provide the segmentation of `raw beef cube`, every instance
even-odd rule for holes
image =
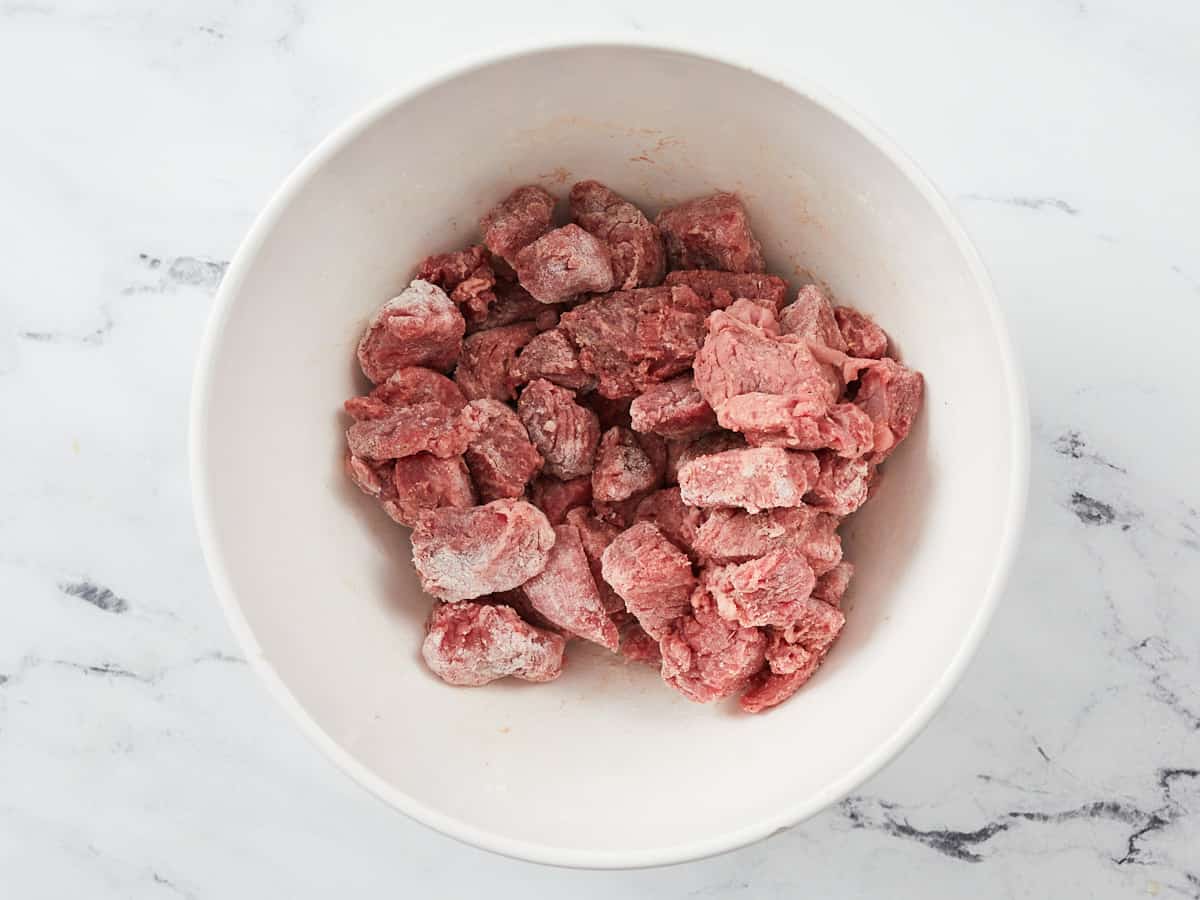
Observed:
[[[573,392],[543,379],[536,379],[525,388],[518,401],[518,412],[531,439],[545,460],[544,473],[564,481],[591,473],[599,436],[599,426],[596,414],[576,403]]]
[[[845,340],[846,350],[851,356],[862,358],[879,359],[886,355],[889,341],[887,334],[867,315],[851,307],[839,306],[833,310],[839,330]]]
[[[874,463],[882,462],[907,435],[922,404],[924,382],[921,373],[910,369],[889,358],[885,358],[870,365],[861,375],[860,386],[854,401],[874,422],[874,449],[868,458]]]
[[[777,312],[768,307],[749,300],[735,300],[724,312],[732,319],[755,327],[771,337],[778,337],[781,333]]]
[[[577,391],[594,388],[595,379],[583,370],[580,364],[578,351],[564,332],[556,327],[535,336],[522,350],[512,371],[513,380],[520,385],[538,378],[544,378],[559,386]]]
[[[790,675],[807,668],[811,663],[814,654],[809,651],[799,644],[789,643],[784,639],[780,632],[774,629],[766,629],[768,636],[765,657],[770,672],[779,675]]]
[[[795,301],[782,309],[779,318],[781,333],[792,334],[803,339],[827,346],[837,351],[846,352],[847,346],[837,323],[833,306],[826,292],[816,285],[807,285],[801,288]]]
[[[472,334],[463,343],[461,356],[453,378],[468,400],[487,398],[503,401],[512,400],[515,396],[515,381],[512,374],[518,352],[538,333],[535,323],[525,322],[490,329]]]
[[[761,557],[773,551],[794,547],[802,551],[815,573],[820,574],[836,564],[841,558],[840,540],[837,535],[838,518],[820,512],[806,505],[792,508],[777,508],[753,514],[741,510],[726,508],[713,510],[698,528],[693,540],[693,546],[697,554],[708,564],[740,563]]]
[[[707,567],[704,572],[704,584],[716,601],[718,610],[725,619],[734,620],[747,627],[768,625],[785,627],[804,615],[804,602],[810,594],[815,583],[815,577],[803,553],[795,549],[779,549],[749,562]]]
[[[631,422],[634,430],[641,432],[651,432],[676,440],[698,437],[716,427],[716,415],[695,387],[691,376],[686,375],[652,386],[634,400],[630,407]]]
[[[618,291],[586,302],[560,317],[560,326],[579,349],[581,368],[599,379],[598,392],[609,398],[633,397],[650,386],[686,371],[704,340],[708,305],[685,285]]]
[[[819,473],[805,497],[805,501],[812,506],[836,516],[845,516],[857,510],[867,499],[874,466],[866,458],[844,459],[829,453],[820,453],[819,458]]]
[[[441,403],[420,403],[412,406],[394,408],[386,418],[361,420],[353,423],[346,432],[348,447],[354,455],[374,460],[400,458],[422,452],[429,452],[442,459],[461,455],[474,436],[474,423],[466,411],[456,412]]]
[[[871,426],[869,417],[864,415],[861,409],[850,403],[839,403],[830,407],[820,426],[825,442],[824,446],[831,449],[843,458],[852,459],[869,453],[874,448],[874,430]]]
[[[621,428],[612,428],[605,432],[599,443],[592,472],[592,497],[601,502],[617,502],[654,488],[661,478],[661,471],[657,471],[654,463],[640,445],[634,432]]]
[[[479,686],[510,675],[532,682],[546,682],[556,679],[563,668],[565,641],[563,637],[534,627],[525,622],[509,607],[467,602],[437,604],[430,612],[421,654],[429,668],[440,678],[450,684],[464,686]]]
[[[589,394],[581,401],[596,413],[603,432],[613,427],[631,427],[630,411],[632,402],[629,398],[619,399],[612,399],[605,397],[597,392]]]
[[[461,410],[466,404],[466,399],[455,383],[444,375],[423,367],[414,366],[399,369],[365,396],[352,398],[344,402],[344,409],[356,420],[384,418],[396,407],[410,406],[423,403],[439,403],[456,411]]]
[[[508,406],[496,400],[482,399],[472,401],[470,407],[477,412],[478,432],[468,445],[464,457],[482,499],[487,502],[497,499],[521,497],[529,480],[542,468],[543,460],[531,441],[518,415]]]
[[[820,513],[811,524],[805,533],[797,536],[797,545],[804,554],[815,574],[818,578],[838,565],[842,558],[842,547],[841,538],[837,531],[841,521],[839,517],[826,513]]]
[[[531,501],[542,510],[553,525],[559,525],[565,521],[568,512],[580,507],[589,508],[592,500],[592,481],[590,476],[584,475],[565,481],[549,476],[542,475],[533,482],[531,493]]]
[[[469,599],[516,588],[544,569],[555,540],[554,530],[541,511],[521,500],[503,499],[480,506],[464,509],[446,507],[421,514],[412,533],[413,561],[425,591],[440,600],[449,601]]]
[[[734,449],[740,449],[747,446],[745,439],[739,434],[726,431],[718,431],[689,442],[668,442],[668,462],[666,477],[667,483],[677,483],[679,470],[688,463],[699,457]]]
[[[522,590],[533,607],[551,622],[575,635],[599,644],[614,652],[618,649],[619,639],[616,627],[609,619],[587,561],[578,531],[572,524],[562,524],[554,528],[556,539],[545,568],[523,585]]]
[[[684,503],[694,506],[736,506],[752,512],[770,508],[800,506],[804,495],[819,474],[819,465],[813,453],[771,448],[749,448],[712,454],[694,459],[679,469],[679,483]]]
[[[797,601],[799,611],[793,618],[790,624],[778,631],[782,639],[789,644],[802,646],[807,650],[820,656],[824,656],[838,636],[845,624],[845,615],[834,606],[808,596]]]
[[[607,244],[611,256],[614,288],[620,290],[657,285],[662,281],[666,264],[664,243],[658,229],[639,209],[597,181],[588,180],[575,183],[569,195],[570,216],[575,223]]]
[[[588,508],[576,507],[566,513],[566,521],[577,529],[588,564],[600,594],[602,602],[608,612],[613,613],[624,610],[624,603],[603,577],[601,559],[604,551],[619,534],[621,529],[596,517]]]
[[[496,297],[493,289],[496,281],[486,248],[478,244],[461,251],[429,256],[419,264],[416,277],[441,287],[460,308],[468,324],[483,320]]]
[[[450,369],[459,355],[466,326],[463,317],[448,296],[435,285],[418,279],[413,281],[401,294],[385,303],[372,317],[358,345],[357,356],[364,373],[373,383],[383,382],[396,370],[409,366],[424,366],[443,371]]]
[[[577,225],[570,224],[549,232],[522,249],[515,258],[515,267],[521,285],[539,302],[553,304],[572,299],[583,293],[605,293],[613,287],[613,279],[610,254],[606,244]]]
[[[732,397],[722,405],[720,417],[723,427],[741,432],[751,446],[772,446],[796,449],[832,448],[841,456],[852,458],[867,454],[873,447],[874,427],[869,417],[851,403],[836,404],[825,409],[811,399],[755,392]]]
[[[620,639],[620,654],[631,662],[640,662],[658,667],[662,659],[658,642],[647,633],[632,615],[629,620],[619,625]]]
[[[818,577],[811,596],[814,599],[822,601],[836,608],[840,607],[844,594],[847,589],[854,572],[854,567],[852,563],[843,561]]]
[[[518,188],[481,218],[479,225],[485,243],[489,250],[510,264],[514,264],[518,252],[551,229],[555,200],[553,196],[538,186],[529,185]]]
[[[381,501],[395,498],[392,482],[393,461],[378,462],[358,457],[348,450],[344,457],[344,465],[346,473],[353,483],[365,494]]]
[[[755,676],[749,688],[739,700],[740,709],[748,713],[757,713],[778,705],[791,697],[810,679],[820,665],[821,659],[815,654],[809,654],[802,664],[797,658],[793,663],[795,670],[788,674],[780,675],[765,669]]]
[[[723,425],[722,406],[729,400],[742,394],[763,393],[784,396],[804,405],[811,415],[821,415],[837,398],[842,388],[841,381],[830,367],[818,362],[805,340],[789,335],[777,335],[770,333],[775,322],[770,313],[745,301],[737,301],[729,310],[713,312],[708,321],[708,338],[695,358],[694,383],[703,397],[715,410]],[[752,324],[744,319],[752,315],[763,324]]]
[[[669,285],[684,284],[690,287],[715,309],[725,309],[738,299],[750,300],[775,312],[782,307],[786,298],[787,284],[783,279],[773,275],[695,269],[670,272],[666,277],[665,283]]]
[[[718,193],[695,199],[662,211],[655,220],[665,240],[669,262],[672,269],[713,269],[734,272],[764,272],[765,264],[760,244],[752,233],[746,211],[738,197],[730,193]]]
[[[699,586],[692,598],[694,612],[673,622],[660,642],[662,660],[661,671],[664,681],[689,699],[698,702],[708,702],[728,696],[744,688],[754,674],[762,668],[767,641],[763,633],[757,628],[741,627],[724,619],[716,613],[714,600]]]
[[[604,552],[602,558],[603,577],[623,599],[627,610],[633,614],[647,633],[656,639],[661,639],[670,624],[690,610],[690,597],[696,581],[687,557],[677,548],[652,524],[643,522],[632,526],[617,537]]]
[[[684,504],[677,486],[656,491],[648,495],[640,501],[635,514],[636,521],[652,523],[674,544],[691,557],[698,533],[705,519],[705,511]]]
[[[468,508],[475,505],[476,496],[469,472],[461,456],[440,459],[428,453],[421,453],[395,460],[393,478],[396,497],[388,512],[396,522],[412,527],[422,511],[446,507]]]
[[[500,282],[495,287],[496,299],[488,310],[486,316],[478,322],[468,322],[467,333],[469,334],[519,322],[534,322],[540,332],[552,328],[557,324],[559,314],[564,307],[542,304],[529,295],[527,291],[515,283],[511,284]]]

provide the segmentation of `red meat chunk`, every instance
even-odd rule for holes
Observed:
[[[706,516],[706,511],[683,504],[678,486],[655,491],[643,498],[636,509],[635,521],[653,523],[672,543],[692,557],[696,540]]]
[[[561,317],[560,326],[579,349],[581,368],[599,379],[598,392],[609,398],[633,397],[650,386],[684,372],[691,364],[704,339],[707,304],[685,285],[619,291],[586,302]]]
[[[777,630],[782,640],[789,644],[802,646],[809,651],[823,657],[837,638],[845,624],[845,615],[833,605],[808,596],[797,601],[799,610],[786,627]]]
[[[713,269],[734,272],[764,272],[765,266],[761,246],[751,230],[746,210],[737,196],[730,193],[718,193],[695,199],[662,211],[655,220],[665,241],[669,263],[672,269]]]
[[[485,246],[477,244],[460,251],[429,256],[419,264],[416,277],[441,287],[458,306],[468,324],[481,321],[486,318],[489,308],[496,298],[493,288],[496,282],[496,276],[489,262],[489,256]]]
[[[546,682],[556,679],[563,668],[565,641],[562,636],[538,629],[526,623],[509,607],[467,602],[437,604],[430,612],[421,655],[432,672],[449,684],[464,686],[479,686],[509,675],[532,682]]]
[[[860,386],[854,402],[869,416],[874,424],[874,449],[868,458],[874,463],[882,462],[907,435],[922,404],[924,383],[922,373],[909,369],[888,357],[870,365],[861,375]]]
[[[518,353],[538,332],[535,323],[525,322],[490,329],[472,334],[463,342],[461,356],[453,378],[468,400],[488,398],[503,401],[512,400],[515,396],[515,380],[512,373]]]
[[[577,507],[568,511],[565,517],[566,521],[577,529],[588,564],[606,610],[610,613],[624,611],[624,603],[603,577],[601,559],[604,551],[620,533],[621,529],[596,517],[586,507]]]
[[[794,397],[762,393],[749,393],[730,398],[721,408],[721,422],[724,427],[741,432],[751,446],[772,446],[796,449],[832,448],[841,456],[852,458],[867,454],[873,447],[874,427],[869,417],[851,403],[836,404],[822,411],[810,398],[798,399]]]
[[[886,355],[889,341],[887,333],[867,315],[851,307],[839,306],[833,310],[839,330],[845,341],[847,352],[852,356],[860,358],[880,359]]]
[[[616,627],[609,618],[592,575],[578,531],[572,524],[562,524],[554,528],[556,539],[545,568],[524,584],[522,590],[533,607],[550,622],[580,637],[597,643],[615,652],[620,644]]]
[[[585,293],[605,293],[613,287],[613,279],[610,254],[606,244],[577,225],[570,224],[548,232],[521,250],[515,257],[515,268],[521,284],[538,302],[550,304],[566,301]]]
[[[440,459],[428,453],[420,453],[395,460],[393,474],[395,499],[387,508],[392,518],[401,524],[413,527],[422,511],[446,507],[468,508],[475,505],[476,496],[469,472],[461,456]]]
[[[832,304],[824,290],[816,285],[807,285],[801,288],[795,301],[782,309],[779,317],[780,329],[783,334],[792,334],[802,339],[824,345],[841,352],[847,352],[847,345],[838,326]]]
[[[787,283],[782,279],[773,275],[695,269],[671,272],[666,277],[665,284],[670,285],[684,284],[690,287],[715,309],[725,309],[738,299],[750,300],[775,312],[783,306],[787,292]]]
[[[740,434],[724,431],[716,431],[692,441],[684,442],[668,441],[668,460],[666,479],[668,483],[678,483],[678,471],[688,463],[699,457],[734,449],[741,449],[747,446],[745,439]]]
[[[791,653],[792,660],[788,665],[795,670],[787,674],[778,674],[766,668],[754,677],[748,689],[739,700],[740,709],[748,713],[758,713],[780,704],[795,694],[811,677],[819,666],[822,659],[815,654],[809,654],[801,648],[792,648]]]
[[[553,525],[562,524],[571,510],[582,507],[589,508],[592,501],[592,481],[590,476],[584,475],[565,481],[549,476],[542,475],[533,482],[531,493],[531,501],[542,510]]]
[[[829,453],[820,453],[819,458],[819,473],[805,497],[805,501],[812,506],[837,516],[846,516],[855,511],[866,502],[875,466],[865,458],[845,459]]]
[[[543,378],[562,387],[577,391],[590,390],[595,384],[595,378],[584,371],[580,364],[578,351],[564,332],[557,328],[553,328],[533,337],[521,352],[512,371],[513,380],[518,384],[523,384],[538,378]]]
[[[544,569],[555,540],[554,530],[542,512],[530,504],[519,500],[504,499],[467,509],[448,507],[422,513],[412,533],[413,561],[424,590],[438,599],[448,601],[469,599],[516,588]]]
[[[473,333],[520,322],[533,322],[540,331],[552,328],[557,324],[559,314],[564,307],[543,304],[534,299],[525,289],[514,283],[498,282],[495,288],[496,298],[484,318],[476,322],[467,322],[467,334]]]
[[[442,459],[461,455],[474,436],[476,423],[466,410],[456,412],[441,403],[420,403],[412,406],[395,408],[384,418],[360,420],[353,423],[346,432],[347,444],[351,452],[356,456],[374,460],[382,460],[409,456],[422,452],[428,452]]]
[[[778,550],[797,548],[803,553],[816,574],[824,573],[841,560],[841,543],[836,531],[839,519],[804,505],[798,507],[773,509],[754,514],[727,508],[713,510],[698,527],[692,545],[699,556],[709,564],[743,563]]]
[[[518,401],[518,412],[531,439],[545,460],[544,473],[563,480],[568,480],[591,473],[599,436],[599,426],[596,414],[576,403],[573,393],[544,379],[536,379],[525,388]]]
[[[550,230],[556,198],[538,186],[529,185],[518,188],[481,218],[479,225],[486,247],[509,264],[515,264],[517,253]]]
[[[659,667],[662,658],[658,642],[647,633],[632,616],[619,626],[620,638],[620,654],[631,662],[640,662]]]
[[[767,640],[758,628],[741,627],[724,619],[717,613],[713,599],[699,586],[692,598],[693,612],[674,621],[660,642],[662,660],[661,671],[664,681],[694,702],[708,702],[728,696],[744,688],[755,673],[763,667]]]
[[[344,466],[348,477],[362,492],[376,499],[388,499],[393,495],[392,480],[392,472],[393,464],[391,460],[381,462],[360,458],[347,451],[344,457]]]
[[[811,596],[814,599],[822,601],[836,608],[840,607],[842,600],[854,573],[854,566],[851,562],[842,561],[826,572],[818,577]]]
[[[401,294],[385,303],[372,317],[358,345],[357,356],[364,373],[373,383],[383,382],[396,370],[410,366],[423,366],[444,371],[452,367],[459,354],[466,325],[462,315],[442,290],[426,281],[415,280]]]
[[[484,503],[495,499],[521,497],[526,485],[541,468],[544,461],[531,441],[519,417],[509,406],[492,399],[473,400],[470,405],[476,413],[478,425],[476,435],[467,446],[464,458]]]
[[[647,633],[660,640],[670,623],[690,611],[690,597],[696,583],[689,560],[652,524],[644,522],[632,526],[618,536],[602,554],[602,575],[624,601],[627,610],[633,614]]]
[[[789,335],[780,336],[770,332],[777,326],[770,313],[745,301],[737,301],[729,310],[713,312],[708,321],[708,339],[695,358],[694,375],[695,385],[704,398],[717,412],[718,420],[725,425],[722,407],[729,400],[743,394],[760,393],[784,396],[799,404],[811,415],[821,415],[837,398],[842,386],[840,380],[830,367],[818,362],[805,340]],[[747,318],[755,318],[761,324],[751,324]]]
[[[630,407],[631,424],[637,432],[652,432],[674,440],[695,438],[710,431],[717,426],[715,412],[695,387],[691,376],[685,375],[677,378],[648,387],[644,393],[634,399]]]
[[[815,583],[815,577],[804,555],[796,549],[780,549],[748,562],[709,567],[704,570],[704,584],[715,600],[721,616],[747,627],[769,625],[786,627],[804,614],[803,602],[809,597]]]
[[[570,192],[569,201],[571,219],[581,227],[606,243],[611,255],[614,288],[620,290],[657,285],[662,281],[666,265],[665,247],[657,227],[649,221],[639,209],[599,182],[589,180],[576,183]]]
[[[425,403],[439,403],[456,411],[466,406],[466,399],[456,384],[444,375],[427,368],[414,366],[397,370],[385,381],[376,386],[368,395],[347,400],[344,405],[346,412],[357,420],[384,418],[396,407],[402,407]]]
[[[819,464],[812,453],[771,448],[749,448],[712,454],[694,459],[679,469],[679,484],[684,502],[695,507],[734,506],[756,512],[762,509],[799,506],[805,493],[818,476]]]
[[[654,488],[661,478],[661,472],[639,444],[637,437],[631,430],[617,427],[605,432],[599,443],[592,472],[592,497],[601,502],[618,502]]]

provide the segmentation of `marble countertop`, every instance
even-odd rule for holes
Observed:
[[[1101,0],[969,4],[932,0],[841,10],[842,4],[795,3],[782,21],[766,4],[510,2],[496,19],[484,4],[449,4],[412,15],[389,3],[96,0],[0,0],[0,248],[0,406],[5,414],[0,461],[0,894],[14,898],[421,897],[895,897],[1200,896],[1200,403],[1191,360],[1200,334],[1200,105],[1200,7],[1189,0],[1135,4]],[[329,765],[293,727],[242,661],[213,597],[192,526],[186,458],[187,405],[192,361],[215,288],[252,217],[302,155],[343,117],[433,62],[548,33],[576,37],[630,33],[718,40],[720,50],[801,68],[882,126],[929,172],[958,210],[992,270],[1026,370],[1035,425],[1029,521],[1014,576],[983,647],[951,700],[903,755],[848,799],[795,829],[743,850],[689,865],[633,872],[574,872],[526,865],[461,846],[385,808]]]

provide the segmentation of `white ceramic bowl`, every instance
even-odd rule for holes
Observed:
[[[342,769],[392,806],[449,835],[512,856],[564,865],[623,867],[677,862],[739,846],[796,823],[846,794],[893,757],[930,717],[962,672],[987,623],[1015,548],[1027,481],[1027,419],[1019,376],[987,275],[964,233],[930,183],[876,131],[828,97],[710,58],[660,48],[614,44],[562,47],[494,58],[396,95],[355,117],[321,145],[291,176],[246,238],[222,286],[199,362],[192,419],[192,470],[199,530],[218,595],[248,656],[301,727]],[[420,663],[418,649],[428,606],[411,569],[407,536],[343,477],[341,401],[365,388],[352,352],[368,315],[407,283],[422,256],[471,243],[479,214],[516,185],[536,181],[561,194],[584,177],[596,177],[647,209],[723,187],[741,193],[774,273],[815,272],[844,300],[878,316],[907,360],[927,375],[927,402],[913,434],[889,463],[879,495],[844,527],[847,557],[858,566],[845,633],[816,677],[789,703],[757,718],[686,701],[645,668],[572,644],[567,672],[550,686],[501,681],[482,689],[455,689],[437,681]]]

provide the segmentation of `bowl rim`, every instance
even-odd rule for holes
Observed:
[[[991,279],[967,232],[930,179],[887,135],[839,98],[782,66],[747,65],[748,53],[715,51],[701,42],[624,34],[611,37],[506,42],[483,52],[461,56],[378,97],[337,125],[286,177],[242,240],[214,299],[195,363],[189,420],[189,463],[195,524],[212,585],[237,642],[271,694],[315,746],[340,769],[378,799],[434,830],[476,847],[525,861],[577,868],[624,869],[683,863],[736,849],[792,827],[845,797],[893,759],[920,733],[959,682],[982,639],[1010,573],[1021,538],[1028,492],[1030,441],[1029,413],[1024,381]],[[699,840],[635,850],[601,851],[562,848],[514,838],[469,824],[414,799],[381,778],[342,747],[313,719],[265,656],[243,612],[227,570],[210,510],[207,437],[204,426],[210,412],[213,360],[246,273],[282,214],[313,175],[331,158],[386,115],[415,96],[461,76],[514,59],[546,53],[589,49],[625,49],[659,51],[727,66],[764,78],[809,100],[854,129],[892,162],[928,202],[953,240],[981,292],[1000,351],[1012,428],[1010,450],[1012,461],[1002,538],[982,603],[937,683],[888,738],[841,778],[800,802],[784,804],[779,812],[759,822]]]

